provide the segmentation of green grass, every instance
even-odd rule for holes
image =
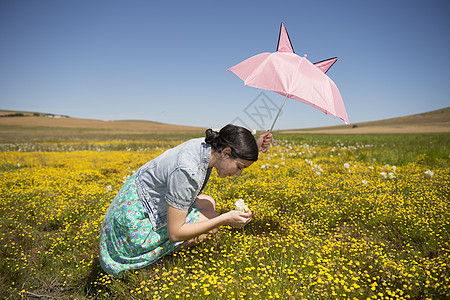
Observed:
[[[355,151],[355,158],[359,161],[386,163],[393,165],[402,165],[412,162],[416,162],[426,164],[435,164],[449,159],[450,151],[450,134],[410,134],[400,135],[396,134],[390,135],[386,134],[380,135],[369,134],[363,135],[318,135],[308,134],[299,136],[297,135],[289,135],[285,134],[277,137],[279,139],[284,139],[290,141],[296,141],[303,142],[314,145],[326,145],[330,146],[343,145],[353,147],[357,147],[359,151]]]

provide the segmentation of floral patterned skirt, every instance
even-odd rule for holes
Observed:
[[[149,265],[169,253],[182,244],[182,242],[172,243],[168,237],[167,226],[161,228],[155,231],[150,221],[146,210],[139,198],[135,184],[135,174],[129,178],[120,191],[116,196],[108,209],[103,221],[100,234],[99,257],[101,267],[107,273],[116,276],[122,272],[128,270],[141,268]],[[186,223],[194,223],[198,221],[200,212],[195,202],[188,212]]]

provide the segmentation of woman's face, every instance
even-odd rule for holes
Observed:
[[[245,168],[249,167],[253,162],[253,161],[232,158],[230,155],[230,151],[227,151],[227,148],[222,151],[220,156],[215,165],[218,175],[222,178],[235,175],[240,176]]]

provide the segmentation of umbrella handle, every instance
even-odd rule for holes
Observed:
[[[287,93],[286,95],[281,106],[275,119],[269,131],[272,131],[277,120],[280,114],[282,109],[285,104],[287,97]],[[266,148],[262,148],[262,150],[260,150],[264,153],[267,152],[268,148],[268,147]],[[272,136],[272,140],[271,142],[275,141],[274,140]]]
[[[286,94],[286,95],[281,106],[275,119],[274,120],[274,121],[269,131],[272,131],[277,120],[281,112],[283,107],[284,107],[287,97],[288,94]]]
[[[265,147],[267,148],[262,148],[261,152],[266,153],[269,148],[270,147]]]

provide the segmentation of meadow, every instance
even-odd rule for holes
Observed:
[[[218,212],[222,213],[234,208],[236,199],[244,199],[254,214],[252,222],[242,230],[223,226],[218,234],[206,240],[199,246],[179,251],[146,268],[125,273],[122,279],[103,274],[98,262],[98,237],[102,219],[110,203],[128,176],[144,163],[185,140],[188,136],[163,136],[131,140],[57,140],[1,143],[0,166],[0,294],[9,299],[333,299],[450,299],[450,138],[449,134],[411,135],[276,135],[273,147],[239,177],[219,179],[214,172],[205,192],[216,199]]]

